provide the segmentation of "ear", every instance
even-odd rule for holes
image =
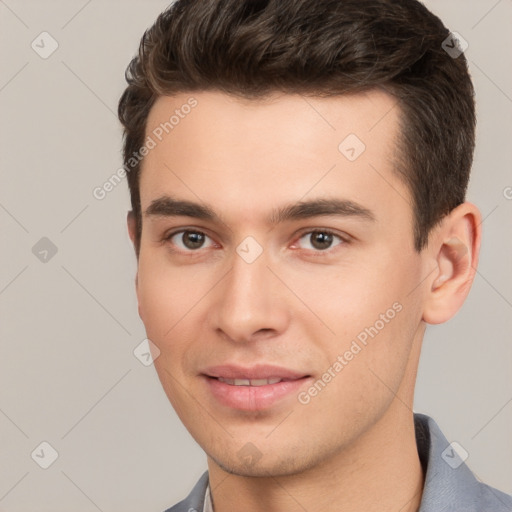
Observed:
[[[454,316],[465,301],[475,277],[481,240],[481,214],[475,205],[465,202],[457,207],[444,218],[438,227],[432,231],[427,249],[429,262],[429,267],[435,269],[427,280],[426,299],[424,303],[423,320],[431,324],[437,324],[445,322]]]
[[[128,233],[131,241],[134,247],[138,261],[138,256],[136,244],[137,224],[134,212],[130,210],[127,215],[127,221]],[[135,278],[135,282],[137,293],[138,291],[138,269]],[[140,308],[139,310],[139,316],[140,314]]]
[[[127,223],[128,231],[130,239],[134,245],[135,247],[136,233],[136,222],[135,215],[132,209],[127,214]]]

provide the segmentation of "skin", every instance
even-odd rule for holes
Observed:
[[[413,511],[419,508],[424,477],[417,454],[412,409],[415,378],[425,326],[449,320],[463,304],[474,278],[480,241],[480,214],[474,205],[465,202],[450,213],[430,234],[428,247],[419,253],[414,249],[411,193],[393,170],[399,111],[392,98],[380,90],[329,99],[277,93],[264,100],[241,100],[213,90],[159,98],[148,116],[147,135],[193,95],[199,103],[144,159],[140,184],[143,221],[137,280],[138,309],[149,338],[161,352],[154,364],[167,396],[187,429],[207,454],[212,498],[216,512],[245,511]],[[217,403],[200,373],[208,366],[229,363],[247,366],[262,363],[279,365],[311,376],[298,391],[307,391],[350,347],[353,340],[397,302],[402,308],[327,385],[304,405],[295,392],[262,411],[242,411]],[[316,199],[349,200],[372,212],[373,220],[352,215],[322,215],[269,223],[272,212],[284,206]],[[153,201],[165,197],[206,205],[217,214],[218,219],[146,214]],[[351,132],[365,142],[366,150],[351,163],[337,147]],[[188,250],[181,236],[167,237],[181,228],[206,233],[205,246]],[[235,250],[250,235],[264,251],[253,263],[247,263]],[[330,249],[318,250],[310,231],[327,229],[335,234]],[[134,218],[129,214],[128,227],[132,241],[135,235]]]

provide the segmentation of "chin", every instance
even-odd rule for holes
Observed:
[[[265,455],[255,452],[253,461],[249,455],[243,456],[236,454],[231,458],[227,459],[226,457],[220,458],[210,456],[211,460],[225,472],[236,476],[260,478],[263,477],[280,477],[294,475],[310,469],[315,462],[302,459],[296,456],[292,458],[279,457],[279,454],[273,454],[274,460],[265,460]]]

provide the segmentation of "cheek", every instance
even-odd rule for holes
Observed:
[[[155,362],[155,367],[165,387],[174,388],[173,379],[165,375],[166,370],[177,376],[182,376],[190,366],[188,360],[208,334],[204,332],[205,324],[203,320],[208,302],[208,293],[212,287],[212,273],[215,278],[218,274],[207,269],[200,270],[189,267],[173,267],[160,255],[152,255],[148,252],[140,256],[139,267],[138,302],[147,336],[160,349],[160,355]]]
[[[309,311],[308,319],[316,317],[316,328],[321,323],[337,337],[343,337],[356,334],[379,319],[379,315],[384,313],[393,306],[394,302],[402,302],[404,293],[402,289],[407,287],[392,277],[393,269],[379,270],[375,264],[361,264],[345,265],[337,267],[312,268],[307,271],[288,272],[287,282],[293,283],[293,291],[298,298]]]
[[[191,325],[187,313],[193,310],[194,305],[197,301],[182,275],[175,271],[171,271],[168,265],[162,264],[157,259],[141,258],[139,262],[139,275],[138,294],[139,306],[147,337],[157,346],[160,352],[158,357],[154,361],[154,366],[164,390],[173,406],[180,417],[186,416],[189,405],[183,392],[183,361],[190,346],[190,341],[194,336],[190,329]]]
[[[162,340],[170,336],[173,331],[178,328],[180,322],[200,299],[204,293],[198,285],[199,280],[194,280],[187,271],[176,267],[172,267],[165,261],[165,257],[160,255],[156,257],[148,253],[142,253],[139,260],[138,283],[137,295],[142,319],[148,332],[152,333],[155,338]]]
[[[379,369],[386,363],[391,373],[394,364],[396,370],[407,357],[411,342],[421,317],[421,313],[417,298],[411,292],[420,280],[421,267],[415,263],[414,255],[409,254],[401,258],[393,251],[380,250],[374,257],[363,257],[357,262],[349,262],[333,271],[332,267],[319,268],[312,272],[297,272],[295,276],[289,275],[289,282],[293,282],[296,295],[303,298],[310,310],[299,321],[307,331],[309,339],[315,340],[317,345],[332,363],[340,355],[347,353],[347,357]]]
[[[179,312],[173,305],[181,303],[176,296],[176,291],[169,287],[165,279],[158,278],[158,272],[148,272],[141,270],[139,274],[138,299],[141,316],[150,339],[155,338],[154,342],[165,337],[166,332],[171,329]]]

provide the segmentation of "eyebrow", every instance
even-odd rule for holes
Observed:
[[[298,220],[320,216],[332,216],[353,217],[374,222],[376,218],[372,211],[350,200],[334,199],[316,199],[283,206],[273,211],[267,220],[270,224],[274,225],[288,221]],[[145,216],[166,217],[184,216],[203,220],[220,221],[219,215],[209,206],[185,200],[178,200],[168,196],[164,196],[152,201],[144,213]]]

